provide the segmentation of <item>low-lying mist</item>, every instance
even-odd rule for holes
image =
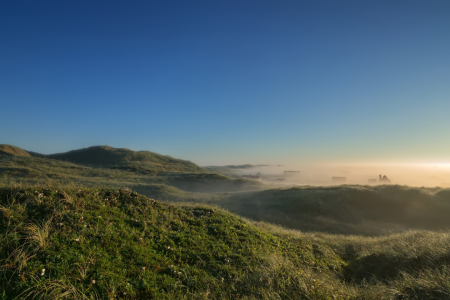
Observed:
[[[420,186],[436,187],[434,186],[450,187],[450,166],[442,164],[430,165],[432,164],[388,165],[355,165],[351,166],[335,165],[293,165],[259,166],[243,168],[237,168],[229,169],[236,177],[240,177],[244,175],[257,175],[261,176],[261,181],[269,184],[280,185],[304,185],[323,186],[347,184],[371,185],[382,184],[395,184],[422,187]],[[380,174],[382,179],[385,175],[388,180],[380,180]]]
[[[346,234],[376,235],[417,229],[436,230],[450,230],[448,219],[450,212],[450,188],[411,187],[398,185],[376,185],[372,186],[352,185],[343,185],[339,186],[305,186],[264,189],[266,190],[216,194],[208,197],[192,194],[171,194],[170,202],[193,202],[217,205],[239,215],[258,221],[262,221],[297,230]]]

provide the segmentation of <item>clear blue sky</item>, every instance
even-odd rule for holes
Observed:
[[[63,152],[93,145],[106,145],[158,152],[202,164],[320,162],[377,162],[450,161],[450,0],[418,1],[369,1],[292,1],[232,0],[184,1],[2,0],[0,7],[0,142],[43,153]]]

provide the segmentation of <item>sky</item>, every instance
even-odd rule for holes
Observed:
[[[190,160],[200,165],[253,164],[333,164],[337,165],[386,164],[450,164],[450,0],[418,1],[410,0],[272,1],[256,0],[172,1],[0,0],[0,144],[11,144],[27,150],[47,154],[100,145],[150,151]]]

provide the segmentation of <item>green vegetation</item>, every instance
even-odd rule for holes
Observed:
[[[14,146],[2,144],[0,144],[0,154],[3,154],[19,156],[25,156],[27,157],[32,156],[29,153],[22,149]]]
[[[109,299],[118,297],[126,299],[172,298],[179,299],[236,299],[248,296],[262,299],[274,293],[288,299],[304,293],[330,296],[333,291],[320,286],[313,287],[313,278],[323,272],[333,272],[341,269],[343,262],[329,251],[322,257],[316,257],[311,243],[274,235],[261,231],[247,222],[221,210],[198,206],[175,206],[156,201],[127,190],[89,189],[77,189],[27,188],[19,187],[0,189],[2,217],[0,225],[1,239],[1,289],[5,299],[38,297],[39,299],[56,298],[78,299],[87,298]]]
[[[414,188],[395,185],[270,188],[263,183],[214,174],[191,163],[152,153],[102,147],[93,147],[56,155],[46,156],[29,152],[13,146],[0,145],[0,294],[2,300],[23,299],[325,299],[450,299],[450,238],[448,217],[450,213],[450,189],[434,188]]]
[[[170,157],[147,151],[134,151],[122,148],[114,148],[107,146],[95,146],[71,151],[65,153],[55,154],[45,156],[53,159],[62,160],[78,164],[94,166],[101,166],[114,169],[118,169],[129,170],[145,174],[155,174],[171,172],[200,172],[204,174],[205,170],[191,162]]]
[[[343,186],[321,187],[300,187],[236,193],[222,193],[209,198],[201,197],[190,200],[199,203],[218,205],[232,212],[251,219],[281,225],[285,227],[305,231],[319,231],[333,233],[350,234],[376,235],[413,229],[440,230],[450,229],[449,217],[450,211],[450,189],[434,188],[417,188],[394,185],[381,185],[379,186]],[[179,200],[173,193],[171,201],[185,201],[186,197],[179,196]]]
[[[315,233],[308,234],[261,223],[250,222],[217,208],[194,205],[172,205],[153,200],[126,189],[43,187],[19,186],[0,188],[0,210],[2,214],[0,224],[0,293],[4,299],[256,299],[448,299],[450,295],[450,274],[447,267],[450,261],[450,234],[419,231],[377,237],[343,236]]]
[[[77,184],[85,186],[128,187],[133,189],[137,186],[142,189],[152,190],[153,185],[166,185],[192,192],[219,192],[233,190],[240,191],[263,188],[263,183],[243,179],[233,180],[225,176],[211,173],[190,162],[161,155],[146,151],[137,152],[126,149],[117,149],[104,146],[92,147],[84,149],[71,151],[64,154],[44,155],[28,152],[14,146],[2,145],[0,153],[0,178],[3,182],[46,183],[50,181],[54,184]]]

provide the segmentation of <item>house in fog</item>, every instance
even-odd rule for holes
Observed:
[[[379,183],[391,183],[391,180],[388,179],[387,176],[384,175],[383,177],[380,173],[379,178]]]
[[[341,177],[333,176],[332,178],[332,182],[338,183],[345,182],[346,182],[346,177]]]
[[[258,174],[261,174],[259,173],[256,175],[242,175],[242,178],[250,179],[251,180],[262,181],[262,176]]]

